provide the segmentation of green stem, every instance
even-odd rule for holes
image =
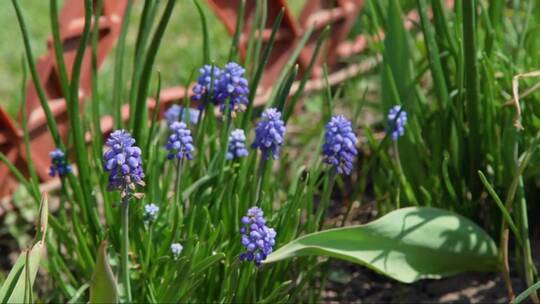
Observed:
[[[64,95],[65,102],[66,101],[70,100],[69,83],[65,61],[63,55],[63,49],[61,39],[59,22],[58,13],[58,9],[57,0],[50,0],[50,19],[52,31],[53,43],[56,62],[57,70],[59,76],[62,92]]]
[[[469,140],[468,144],[469,150],[469,186],[474,198],[479,194],[480,184],[476,172],[480,169],[482,150],[480,134],[480,123],[483,121],[480,115],[479,98],[479,81],[477,63],[478,65],[476,43],[476,0],[467,0],[462,2],[463,18],[463,45],[465,56],[465,91],[467,118],[469,125]]]
[[[176,2],[175,0],[169,0],[164,10],[160,21],[150,44],[141,72],[141,77],[138,85],[139,85],[137,92],[137,98],[135,103],[134,118],[132,121],[134,129],[133,134],[137,142],[142,143],[146,143],[145,139],[147,130],[147,107],[146,103],[151,75],[151,71],[163,36]],[[144,150],[146,147],[140,147]]]
[[[100,106],[98,76],[98,53],[99,26],[98,26],[103,6],[103,0],[97,0],[96,7],[94,14],[94,26],[91,33],[91,68],[92,90],[91,114],[94,131],[96,135],[101,133]],[[95,146],[99,147],[100,149],[97,149],[96,162],[102,169],[102,165],[100,162],[101,158],[99,156],[101,147],[103,146],[102,137],[100,136],[94,136],[93,141]]]
[[[23,14],[17,0],[11,0],[16,13],[23,38],[23,42],[25,47],[26,57],[34,85],[39,98],[40,104],[44,111],[48,127],[56,146],[65,151],[60,135],[58,131],[56,121],[49,106],[45,91],[39,77],[32,51],[28,32]]]
[[[220,152],[220,156],[221,162],[219,168],[218,184],[221,184],[223,179],[224,173],[224,169],[226,162],[226,156],[228,148],[228,138],[231,131],[232,121],[232,113],[231,104],[230,101],[227,107],[225,115],[226,117],[226,125],[222,132],[221,139],[221,147],[222,151]]]
[[[177,171],[175,183],[175,191],[174,189],[175,197],[175,203],[179,206],[181,211],[183,207],[182,201],[181,188],[181,180],[182,168],[183,164],[182,160],[178,160],[176,165],[177,169]]]
[[[128,303],[132,302],[130,282],[129,259],[128,255],[129,245],[129,200],[127,194],[122,200],[122,237],[121,253],[122,273],[122,279],[124,287],[124,293],[127,304]]]
[[[531,286],[515,298],[511,303],[514,304],[520,303],[537,290],[540,289],[540,281]]]
[[[133,5],[133,0],[128,0],[128,4],[125,12],[122,24],[120,35],[118,39],[117,47],[115,53],[115,62],[113,84],[113,92],[112,96],[113,112],[115,123],[116,128],[121,128],[122,124],[121,110],[122,104],[122,93],[124,65],[124,58],[126,39],[132,7]]]
[[[65,177],[61,177],[61,191],[62,195],[60,201],[60,211],[59,209],[61,219],[63,223],[68,223],[68,220],[66,211],[65,202],[69,200],[68,190],[67,190]]]
[[[256,190],[255,199],[255,205],[259,206],[260,202],[264,177],[266,169],[267,159],[263,156],[261,156],[261,161],[260,161],[257,176],[258,177]]]
[[[148,238],[146,247],[147,251],[144,266],[145,264],[146,272],[149,274],[150,257],[152,253],[152,245],[153,227],[153,223],[150,223],[148,229],[149,230],[148,234]]]
[[[398,141],[393,141],[393,148],[394,150],[396,167],[398,171],[399,180],[401,185],[404,189],[405,195],[408,201],[413,204],[418,205],[418,203],[415,196],[410,187],[404,174],[403,168],[402,168],[400,156],[399,149],[397,142]],[[398,197],[397,204],[397,208],[400,208],[399,198]],[[399,190],[400,186],[399,188],[398,186],[398,192]]]
[[[184,212],[183,208],[181,190],[181,175],[183,162],[180,160],[178,160],[176,166],[177,170],[176,175],[174,191],[174,202],[172,207],[173,225],[173,229],[169,241],[168,246],[170,246],[176,238],[177,233],[178,229],[177,228],[180,222],[182,222]]]
[[[89,225],[94,240],[97,245],[99,239],[103,238],[103,231],[100,224],[94,197],[92,193],[89,161],[87,155],[85,136],[80,110],[79,97],[79,82],[81,74],[81,69],[84,56],[90,37],[90,26],[91,26],[93,3],[89,0],[85,0],[84,4],[85,20],[81,39],[76,53],[71,75],[70,94],[70,99],[68,103],[68,112],[73,140],[75,147],[76,153],[75,153],[77,165],[79,170],[79,181],[83,194],[87,212]]]
[[[523,261],[527,286],[532,286],[534,283],[534,271],[535,267],[534,262],[532,258],[531,246],[529,236],[529,229],[527,211],[527,203],[524,192],[523,185],[523,179],[520,175],[519,182],[518,197],[518,201],[517,216],[520,217],[520,229],[521,239],[523,240],[522,253],[522,259]],[[539,303],[539,299],[536,291],[532,291],[530,295],[531,300],[535,303]]]
[[[332,192],[333,187],[334,187],[337,175],[337,171],[333,167],[329,174],[329,177],[324,187],[323,192],[323,197],[322,197],[318,208],[317,213],[315,224],[318,225],[319,230],[322,228],[324,215],[328,208]]]

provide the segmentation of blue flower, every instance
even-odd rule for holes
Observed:
[[[221,74],[221,70],[217,67],[212,65],[205,65],[199,69],[200,76],[198,78],[197,82],[193,88],[193,93],[192,100],[201,101],[201,106],[207,97],[210,102],[216,103],[215,97],[215,93],[219,79]]]
[[[240,228],[241,238],[241,242],[246,251],[240,254],[240,261],[253,261],[259,267],[261,263],[272,252],[275,241],[276,233],[274,229],[267,227],[263,212],[259,207],[251,207],[248,211],[246,216],[242,217],[241,221],[244,226]]]
[[[404,135],[405,130],[405,126],[407,122],[407,113],[400,105],[396,105],[389,110],[388,117],[388,121],[389,127],[391,134],[392,140],[395,141],[400,137]]]
[[[193,154],[192,154],[194,150],[193,141],[190,130],[189,130],[184,122],[173,122],[169,127],[171,134],[165,147],[169,152],[168,159],[173,159],[175,158],[179,160],[186,158],[190,160],[193,158]]]
[[[191,124],[195,124],[198,122],[198,118],[200,114],[200,110],[191,108],[189,108],[189,117],[187,117],[183,107],[175,104],[168,108],[167,110],[164,114],[164,116],[167,121],[168,125],[169,125],[176,121],[182,121],[187,122],[188,118]]]
[[[60,177],[65,177],[68,173],[72,172],[72,168],[71,167],[67,162],[64,152],[60,149],[55,149],[49,153],[51,160],[52,163],[50,167],[49,174],[52,177],[56,176],[57,173]]]
[[[175,104],[171,106],[165,111],[164,116],[166,120],[169,125],[176,121],[179,121],[183,113],[183,107]]]
[[[242,129],[236,129],[231,132],[229,137],[228,150],[226,156],[227,159],[230,160],[238,158],[245,157],[248,155],[248,151],[245,146],[246,137]]]
[[[123,130],[116,130],[107,138],[106,145],[110,148],[103,154],[104,162],[104,167],[105,171],[110,173],[108,187],[109,191],[120,190],[123,197],[132,193],[136,185],[144,186],[144,174],[142,166],[141,153],[141,149],[135,145],[135,141],[127,131]]]
[[[281,147],[284,142],[284,137],[286,129],[283,121],[281,118],[281,114],[276,108],[270,108],[262,113],[262,119],[258,124],[255,131],[255,139],[251,147],[260,149],[265,159],[269,159],[270,153],[274,159],[278,159],[279,157]]]
[[[330,122],[326,125],[325,140],[323,147],[323,162],[334,166],[338,173],[348,175],[351,173],[354,159],[357,154],[356,144],[358,140],[352,130],[351,122],[341,115],[332,117]]]
[[[247,79],[244,77],[245,69],[236,63],[232,62],[226,64],[224,69],[221,71],[219,79],[216,84],[215,97],[215,103],[220,105],[221,112],[226,113],[227,106],[231,105],[231,111],[243,112],[245,109],[248,103],[249,88]]]
[[[174,259],[178,259],[180,255],[183,250],[183,246],[179,243],[173,243],[170,248],[173,255]]]
[[[144,220],[147,222],[152,222],[156,220],[159,211],[159,207],[156,205],[152,203],[144,206]]]

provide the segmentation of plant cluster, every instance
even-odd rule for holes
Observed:
[[[487,9],[480,1],[456,1],[452,12],[442,7],[441,1],[432,1],[432,22],[428,18],[426,0],[416,0],[420,23],[408,31],[404,28],[400,1],[368,1],[358,20],[374,38],[384,29],[384,39],[370,41],[370,56],[383,59],[375,70],[381,103],[369,103],[369,87],[362,95],[358,85],[366,74],[335,88],[330,87],[327,68],[322,69],[327,86],[304,105],[309,117],[293,115],[330,28],[319,33],[310,63],[299,78],[296,59],[315,29],[306,30],[262,109],[254,106],[255,95],[283,18],[283,11],[272,21],[271,36],[250,34],[246,58],[240,61],[237,50],[243,22],[238,23],[225,66],[211,61],[210,35],[203,8],[194,0],[203,30],[202,60],[191,96],[169,107],[162,118],[157,110],[148,114],[147,98],[153,94],[160,109],[161,74],[154,72],[156,57],[177,0],[145,1],[130,69],[124,63],[128,22],[123,25],[116,53],[112,92],[106,91],[95,66],[99,30],[91,24],[99,18],[102,1],[84,0],[85,16],[84,30],[72,70],[68,72],[61,54],[57,0],[50,0],[53,43],[57,55],[60,85],[67,106],[70,123],[69,140],[63,142],[39,80],[24,16],[17,0],[12,0],[22,33],[29,70],[57,149],[51,151],[51,174],[61,181],[58,209],[48,213],[47,197],[39,192],[39,181],[31,160],[27,164],[28,178],[0,154],[40,211],[35,240],[29,250],[22,253],[0,290],[0,301],[33,301],[32,287],[40,262],[51,279],[41,300],[55,302],[237,302],[318,301],[328,273],[328,257],[339,258],[362,265],[398,281],[408,283],[427,278],[434,279],[467,271],[502,271],[509,297],[514,298],[509,259],[509,238],[515,238],[518,268],[529,287],[517,300],[530,296],[536,303],[537,275],[532,257],[527,202],[537,196],[539,125],[536,97],[519,96],[514,75],[540,58],[523,55],[532,31],[515,19],[509,24],[517,29],[507,36],[498,21],[505,11],[502,1],[492,1]],[[92,106],[81,116],[78,95],[82,62],[86,51],[93,53]],[[347,226],[355,205],[364,204],[367,197],[374,197],[382,217],[365,225]],[[264,28],[267,22],[264,1],[257,1],[252,28]],[[101,135],[100,116],[112,113],[116,129],[104,140]],[[366,124],[358,117],[366,108],[383,116],[382,123]],[[131,110],[128,122],[121,121],[121,107],[125,98]],[[326,222],[330,208],[338,210],[340,221]],[[515,54],[515,62],[500,56],[508,52]],[[25,146],[29,152],[28,133],[25,129]],[[126,20],[133,13],[130,1]],[[332,201],[345,201],[343,209]],[[491,236],[499,236],[498,245]],[[524,11],[518,4],[513,10]]]

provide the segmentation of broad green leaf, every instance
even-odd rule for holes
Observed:
[[[10,272],[0,291],[0,303],[21,303],[25,302],[25,292],[31,290],[38,270],[41,258],[43,255],[46,247],[42,241],[38,241],[31,249],[24,252],[20,255]]]
[[[427,278],[436,279],[466,271],[496,271],[498,267],[498,254],[496,245],[489,235],[473,222],[459,215],[441,209],[421,207],[410,207],[396,210],[368,224],[327,230],[303,236],[283,246],[268,256],[264,263],[270,263],[289,258],[312,255],[335,257],[363,265],[400,282],[408,283]]]
[[[98,253],[96,265],[90,287],[90,303],[118,303],[118,297],[117,286],[114,275],[110,266],[107,254],[107,241],[102,241]]]

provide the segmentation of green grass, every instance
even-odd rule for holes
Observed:
[[[3,30],[0,33],[0,41],[2,42],[0,48],[0,106],[5,107],[10,114],[15,114],[18,110],[18,97],[20,92],[19,85],[22,73],[21,70],[21,62],[24,51],[20,32],[17,26],[17,20],[12,5],[10,1],[0,1],[0,26]],[[48,12],[48,1],[41,1],[23,0],[19,2],[28,12],[28,17],[33,21],[28,24],[30,36],[35,50],[35,54],[44,54],[46,47],[46,40],[49,35],[50,31]]]

